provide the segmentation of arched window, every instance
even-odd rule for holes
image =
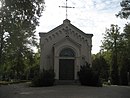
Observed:
[[[59,56],[62,57],[75,57],[75,53],[72,49],[68,48],[66,48],[61,51]]]

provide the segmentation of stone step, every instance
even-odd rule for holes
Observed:
[[[57,85],[76,85],[80,84],[78,80],[56,80],[55,83]]]

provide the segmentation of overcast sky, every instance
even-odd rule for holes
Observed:
[[[124,27],[125,23],[127,23],[128,20],[117,18],[116,19],[115,13],[116,15],[121,8],[120,5],[120,1],[123,1],[121,0],[68,0],[68,6],[76,7],[73,9],[68,9],[68,18],[71,22],[74,25],[86,33],[91,33],[94,35],[92,41],[93,39],[93,43],[92,52],[94,54],[98,52],[99,52],[101,44],[101,40],[103,40],[103,35],[101,34],[105,33],[105,29],[110,27],[111,24],[117,24],[121,27]],[[66,17],[66,10],[63,8],[59,8],[59,6],[65,6],[66,0],[45,0],[45,12],[44,10],[43,15],[40,19],[40,25],[41,26],[37,27],[37,35],[39,31],[40,32],[47,32],[58,26],[63,23],[63,19],[64,21]]]

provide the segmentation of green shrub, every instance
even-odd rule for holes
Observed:
[[[90,68],[90,66],[87,62],[86,65],[82,66],[81,67],[80,71],[78,72],[79,80],[81,84],[81,85],[92,86],[102,86],[101,83],[98,73],[92,70],[92,68]]]
[[[47,86],[53,86],[54,84],[55,78],[54,80],[55,74],[53,70],[43,70],[43,72],[39,73],[37,77],[36,75],[32,81],[32,86],[38,87]]]

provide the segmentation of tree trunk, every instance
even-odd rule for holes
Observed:
[[[2,55],[3,43],[3,35],[1,33],[0,38],[0,66],[2,63]]]

